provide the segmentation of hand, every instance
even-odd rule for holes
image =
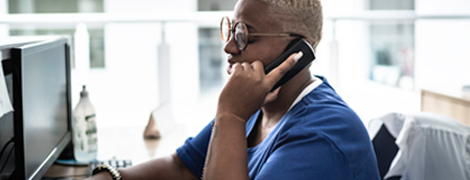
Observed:
[[[101,172],[99,173],[98,173],[95,175],[85,179],[86,180],[111,180],[113,179],[111,175],[109,174],[111,173],[105,172]]]
[[[265,73],[263,64],[259,61],[255,61],[252,63],[235,63],[233,66],[231,75],[228,81],[222,90],[219,99],[217,113],[219,115],[228,113],[246,121],[254,113],[261,108],[265,101],[268,94],[272,88],[283,76],[289,69],[293,67],[298,60],[302,57],[303,53],[299,52],[300,53],[295,53],[288,57],[284,62],[267,74]],[[279,88],[270,94],[270,100],[272,101],[277,95]]]

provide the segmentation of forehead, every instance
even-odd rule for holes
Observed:
[[[274,17],[274,13],[270,12],[267,4],[263,2],[256,0],[241,0],[237,2],[235,8],[233,21],[242,21],[256,29],[258,31],[279,31],[279,26]]]

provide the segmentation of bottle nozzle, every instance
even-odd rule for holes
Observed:
[[[88,97],[88,91],[86,89],[86,85],[83,85],[82,87],[82,91],[80,93],[80,97]]]

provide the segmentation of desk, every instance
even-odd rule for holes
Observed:
[[[177,148],[183,144],[187,137],[186,132],[183,126],[177,126],[171,131],[166,134],[162,134],[162,138],[155,140],[143,140],[143,133],[144,127],[134,127],[126,128],[122,127],[118,128],[106,128],[98,129],[98,160],[103,160],[110,159],[114,157],[117,159],[131,159],[134,166],[152,159],[169,155],[175,152]],[[43,177],[69,177],[72,179],[84,179],[86,176],[79,176],[86,174],[88,169],[86,166],[70,166],[54,164],[49,169]],[[70,177],[74,175],[79,175],[76,177]]]
[[[470,96],[463,93],[464,92],[459,92],[455,91],[453,92],[438,90],[431,90],[423,89],[421,92],[421,111],[438,113],[452,118],[457,120],[470,127]]]

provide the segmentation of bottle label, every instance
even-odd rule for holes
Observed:
[[[97,133],[96,120],[95,118],[96,114],[91,114],[93,115],[85,116],[85,121],[87,124],[87,128],[85,132],[87,139],[88,149],[85,151],[90,152],[97,152]]]
[[[76,116],[76,114],[73,118],[74,122],[73,132],[74,136],[73,135],[74,147],[75,151],[79,151],[89,153],[96,153],[97,151],[97,129],[96,125],[95,114],[91,114],[93,115],[85,116],[86,117],[80,116]]]
[[[80,119],[82,118],[74,116],[73,119],[73,138],[74,150],[77,151],[77,150],[82,151],[86,148],[84,142],[86,139],[86,137],[83,132],[84,132],[84,122],[81,122]]]

